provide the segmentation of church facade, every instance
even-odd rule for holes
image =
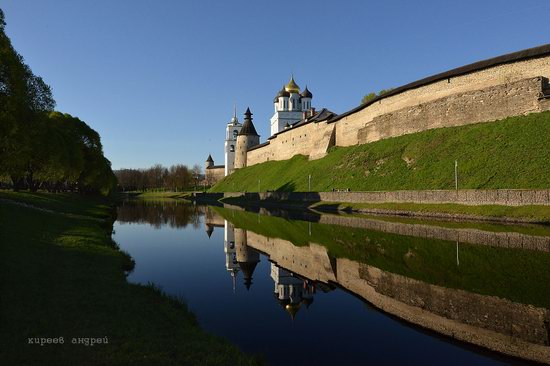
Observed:
[[[247,166],[247,154],[249,150],[260,145],[259,137],[252,120],[252,113],[248,107],[244,115],[244,119],[241,125],[234,110],[233,116],[226,126],[226,134],[224,148],[224,165],[215,165],[210,154],[206,160],[205,173],[206,185],[212,185],[224,177],[229,175],[236,169]],[[271,135],[274,136],[282,132],[315,113],[315,109],[312,106],[312,101],[313,95],[306,86],[302,91],[292,76],[290,80],[276,95],[273,102],[274,106],[274,113],[270,120],[270,127]]]

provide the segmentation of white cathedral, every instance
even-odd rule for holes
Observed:
[[[290,80],[277,94],[274,99],[274,115],[270,118],[272,136],[304,118],[304,112],[309,112],[312,108],[311,104],[312,98],[312,94],[307,87],[301,92],[292,75]],[[228,124],[226,128],[225,150],[225,176],[231,174],[234,169],[237,137],[243,126],[238,120],[235,109],[233,116]]]

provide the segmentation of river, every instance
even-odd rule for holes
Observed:
[[[125,202],[119,206],[114,239],[137,263],[128,277],[129,282],[158,285],[167,293],[184,299],[204,330],[228,339],[246,352],[259,354],[271,365],[361,365],[365,364],[478,365],[525,364],[527,359],[550,363],[550,228],[539,226],[508,226],[485,223],[448,222],[359,215],[341,215],[261,209],[254,212],[235,207],[196,206],[176,200]]]

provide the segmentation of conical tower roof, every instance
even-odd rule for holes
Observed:
[[[251,113],[249,108],[247,108],[247,109],[244,115],[245,115],[244,122],[241,129],[239,133],[239,135],[246,135],[259,136],[252,122],[252,113]]]
[[[210,238],[214,230],[213,226],[209,225],[206,225],[206,232],[209,238]]]
[[[252,262],[239,262],[239,266],[243,274],[244,283],[247,289],[248,290],[252,284],[252,276],[255,269],[258,263],[259,262],[256,261]]]
[[[212,162],[213,163],[214,162],[210,154],[209,154],[207,159],[206,162]]]

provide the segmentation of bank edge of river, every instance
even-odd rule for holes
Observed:
[[[230,204],[235,206],[256,208],[260,207],[299,210],[309,209],[321,212],[334,213],[356,213],[444,219],[450,220],[479,221],[502,223],[524,223],[550,225],[550,205],[503,205],[499,204],[475,205],[470,205],[454,203],[428,203],[406,202],[386,202],[378,203],[325,201],[321,200],[315,201],[270,198],[266,199],[259,198],[244,194],[240,195],[225,195],[223,193],[194,192],[182,197],[197,203],[208,204]],[[314,196],[319,194],[315,192],[310,193]]]
[[[125,272],[134,265],[129,255],[120,250],[111,237],[116,216],[115,202],[111,200],[84,197],[75,194],[23,193],[0,191],[0,225],[2,234],[0,263],[2,283],[2,312],[5,316],[5,330],[0,337],[6,347],[0,353],[1,359],[11,364],[92,364],[202,364],[214,365],[237,364],[247,365],[261,364],[261,360],[243,353],[225,339],[207,334],[199,327],[194,316],[180,300],[167,295],[154,285],[145,286],[127,283]],[[71,340],[107,339],[107,343],[84,346]]]

